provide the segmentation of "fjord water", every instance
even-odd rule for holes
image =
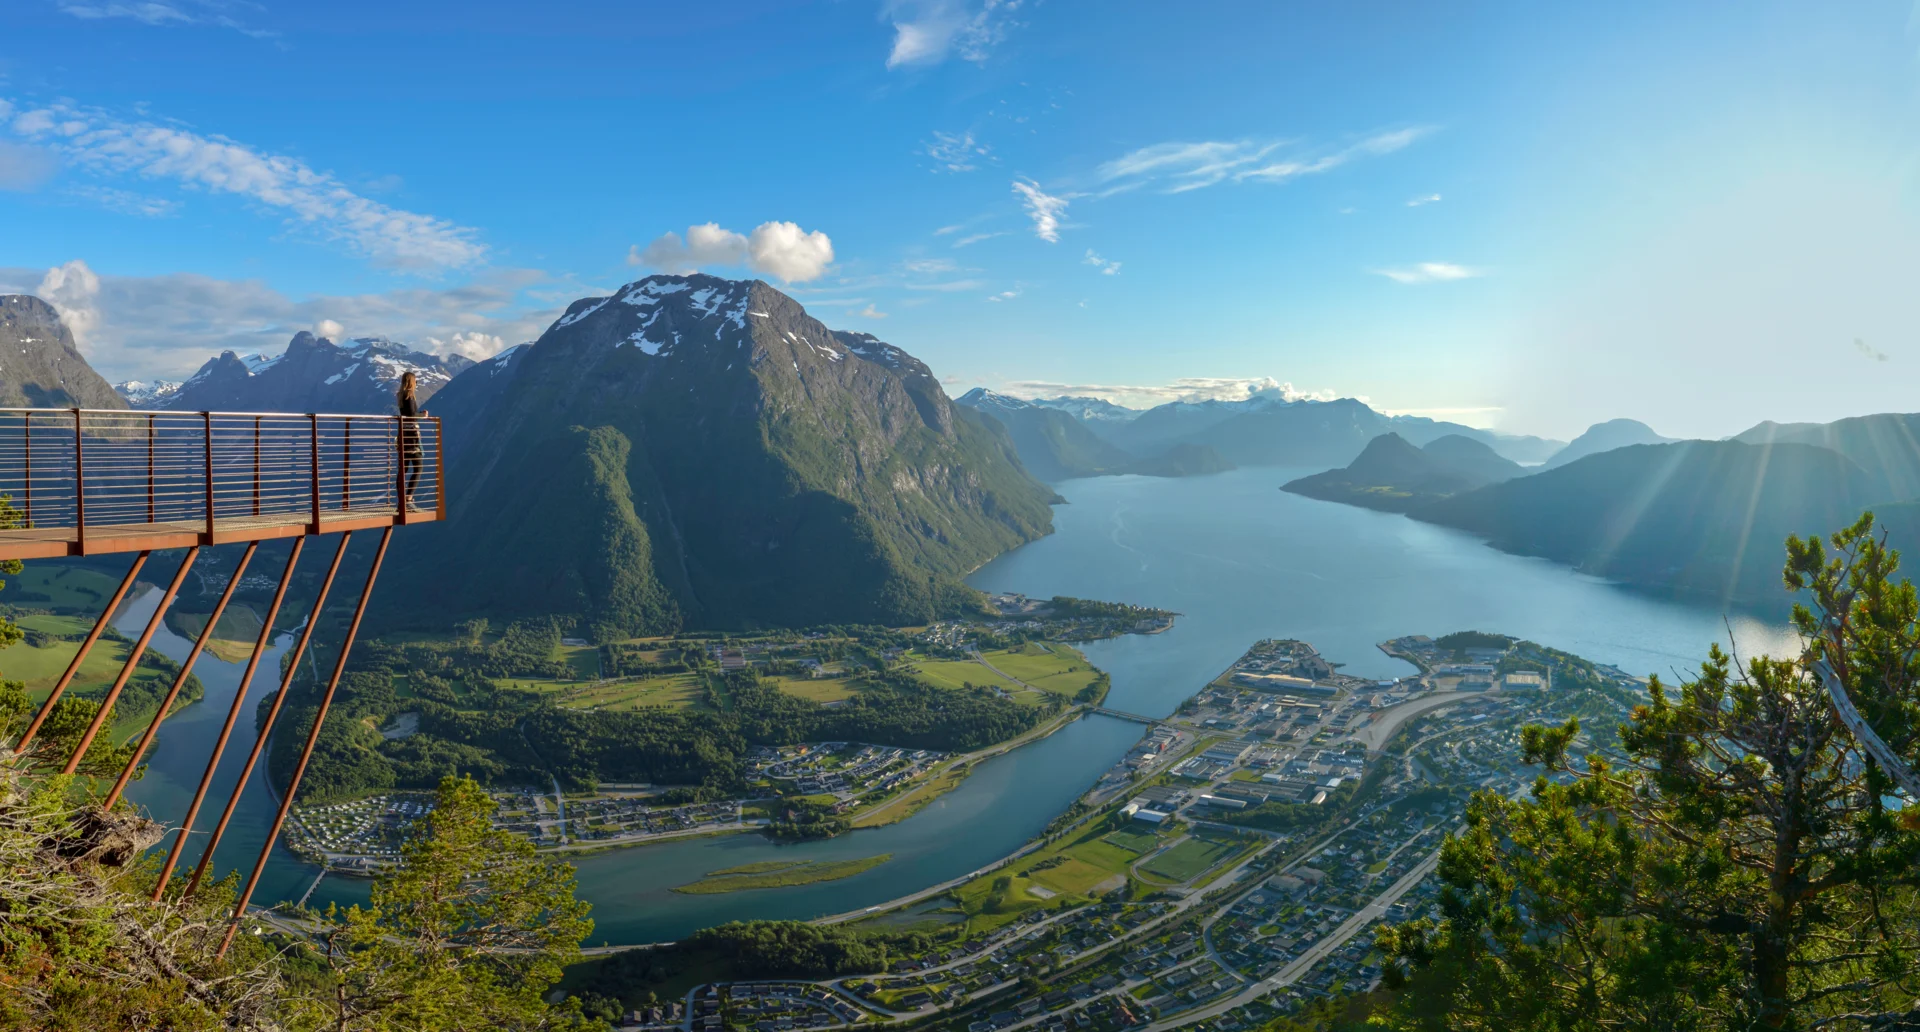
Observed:
[[[1662,601],[1545,562],[1500,554],[1467,535],[1388,514],[1325,503],[1277,491],[1278,485],[1306,472],[1256,468],[1185,480],[1127,476],[1070,481],[1057,487],[1069,503],[1055,508],[1056,533],[989,562],[968,580],[984,590],[1063,595],[1146,604],[1182,613],[1174,627],[1161,635],[1132,635],[1084,646],[1093,664],[1112,673],[1107,706],[1148,715],[1165,715],[1264,636],[1309,640],[1350,674],[1382,677],[1411,672],[1376,643],[1401,635],[1475,629],[1513,634],[1612,664],[1629,672],[1666,675],[1694,668],[1712,641],[1725,641],[1730,627],[1743,655],[1791,648],[1791,632],[1778,618],[1724,612],[1713,606]],[[1083,718],[1050,737],[981,764],[960,787],[905,822],[823,841],[777,845],[755,834],[701,838],[575,857],[581,896],[594,904],[592,944],[668,941],[694,929],[739,918],[805,918],[866,908],[970,872],[1012,851],[1043,828],[1140,738],[1141,726],[1108,717]],[[237,665],[202,659],[199,672],[208,685],[207,700],[170,720],[156,768],[134,797],[147,804],[180,796],[155,816],[176,820],[186,794],[170,788],[180,753],[202,758],[185,762],[189,792],[230,695],[221,686],[236,678]],[[707,872],[765,860],[826,860],[892,854],[892,861],[844,881],[719,895],[681,895],[670,890]],[[220,856],[222,869],[252,859],[271,814],[267,793],[255,786]],[[314,870],[279,851],[259,900],[298,896]],[[313,902],[365,900],[366,882],[327,877]],[[252,720],[244,720],[229,754],[244,756]],[[155,644],[170,655],[185,654],[186,643],[169,634]]]

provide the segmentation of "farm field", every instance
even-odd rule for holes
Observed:
[[[1172,883],[1183,883],[1197,877],[1240,850],[1241,844],[1231,840],[1217,839],[1195,834],[1142,865],[1142,870]]]
[[[820,703],[838,701],[850,698],[856,693],[850,680],[843,678],[813,678],[777,676],[770,678],[785,693]]]
[[[574,684],[551,682],[532,685],[556,696],[556,702],[563,707],[578,709],[594,709],[618,712],[651,708],[674,709],[690,709],[703,705],[703,685],[700,675],[691,672],[604,683]]]
[[[1008,868],[992,872],[955,889],[951,895],[968,919],[968,934],[977,934],[1016,919],[1022,912],[1040,906],[1056,905],[1055,900],[1076,896],[1080,898],[1127,884],[1129,865],[1158,842],[1152,835],[1128,837],[1094,826],[1040,850]],[[1129,846],[1136,844],[1143,847],[1137,851]]]
[[[995,687],[1012,694],[1021,690],[1019,686],[998,676],[980,664],[971,660],[944,660],[922,659],[911,663],[915,677],[936,687],[951,690],[962,690],[967,682],[977,686]]]
[[[1098,674],[1082,654],[1069,646],[1049,643],[1028,643],[1020,648],[985,653],[984,658],[996,668],[1010,676],[1049,693],[1070,698],[1093,682]]]
[[[6,578],[7,587],[0,595],[0,601],[15,605],[62,610],[77,610],[95,616],[118,585],[118,579],[98,572],[67,566],[43,566],[30,564],[18,575]]]

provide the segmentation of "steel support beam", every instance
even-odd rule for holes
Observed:
[[[16,753],[24,752],[56,706],[127,593],[150,553],[142,550],[137,555],[114,594],[109,600],[64,673],[14,749]]]
[[[119,696],[138,665],[149,643],[159,627],[198,555],[199,549],[197,545],[188,550],[143,632],[133,647],[118,676],[101,703],[89,726],[63,768],[63,773],[71,774],[75,772],[98,733],[106,723]]]
[[[259,881],[274,844],[288,814],[315,746],[346,665],[392,536],[392,528],[388,527],[383,532],[353,616],[339,648],[337,661],[314,716],[302,752],[282,797],[280,806],[249,878],[237,901],[235,911],[216,956],[223,957],[235,937],[253,892]]]
[[[213,780],[232,731],[242,710],[251,681],[271,639],[272,630],[305,543],[305,536],[293,539],[286,565],[272,601],[263,620],[261,630],[240,681],[205,770],[156,882],[152,897],[156,902],[161,898],[182,853],[185,844]]]
[[[153,746],[158,732],[214,631],[258,547],[258,542],[249,542],[224,590],[169,690],[103,804],[109,810],[120,798],[144,754]]]
[[[252,772],[268,742],[275,723],[287,697],[292,681],[316,627],[331,587],[345,554],[351,532],[342,535],[317,597],[292,653],[277,694],[261,727],[237,782],[184,892],[188,897],[194,893],[209,868],[216,849],[235,810]]]

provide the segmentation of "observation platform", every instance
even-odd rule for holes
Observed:
[[[0,560],[111,554],[336,533],[441,520],[445,515],[441,428],[438,418],[332,414],[177,412],[63,409],[0,409],[0,489],[18,515],[0,526]]]

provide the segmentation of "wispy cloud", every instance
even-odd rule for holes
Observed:
[[[1408,266],[1371,270],[1375,274],[1385,277],[1398,283],[1411,285],[1462,280],[1485,275],[1482,270],[1445,262],[1423,262]]]
[[[976,243],[1002,236],[1008,235],[1008,231],[993,231],[973,234],[957,239],[952,246],[956,249],[969,246]]]
[[[1036,182],[1029,180],[1016,180],[1012,185],[1014,192],[1020,196],[1022,203],[1033,223],[1035,235],[1043,241],[1058,242],[1061,217],[1070,203],[1066,198],[1050,195],[1042,191]]]
[[[1360,157],[1379,156],[1400,150],[1433,131],[1432,127],[1413,127],[1377,133],[1339,147],[1315,147],[1288,140],[1173,141],[1142,147],[1098,166],[1095,175],[1109,193],[1153,185],[1168,193],[1186,192],[1226,182],[1282,182],[1303,176],[1327,172]]]
[[[908,260],[902,264],[908,272],[925,275],[942,274],[958,271],[958,263],[951,259],[943,258],[920,258]]]
[[[116,188],[83,184],[64,191],[70,196],[119,213],[152,218],[169,217],[177,214],[182,205],[179,201],[146,195]]]
[[[11,103],[0,99],[0,123],[17,136],[57,152],[67,164],[102,177],[131,176],[151,181],[170,181],[184,188],[238,196],[284,215],[291,226],[343,244],[381,264],[408,269],[457,268],[479,262],[486,255],[475,230],[436,217],[398,209],[357,194],[331,174],[317,171],[297,158],[264,152],[226,137],[203,135],[174,126],[120,119],[99,110],[62,103],[17,111]]]
[[[1172,402],[1241,401],[1265,398],[1283,402],[1332,400],[1340,395],[1330,389],[1306,391],[1271,377],[1194,377],[1177,379],[1162,385],[1129,385],[1123,384],[1026,380],[1009,382],[1001,388],[1003,393],[1024,398],[1038,398],[1063,396],[1100,398],[1126,407],[1145,408]]]
[[[1119,274],[1122,263],[1102,258],[1092,249],[1088,249],[1083,260],[1084,264],[1092,265],[1100,270],[1102,274],[1111,276]]]
[[[151,26],[175,26],[206,25],[229,29],[257,39],[277,39],[278,33],[244,24],[230,12],[243,7],[257,9],[257,5],[210,0],[173,0],[167,3],[156,0],[134,0],[130,2],[95,2],[91,0],[58,0],[58,7],[63,13],[86,20],[128,20]]]
[[[1405,203],[1409,207],[1419,207],[1438,202],[1442,200],[1442,196],[1438,193],[1434,193],[1415,197],[1410,199]]]
[[[996,303],[1011,300],[1021,296],[1022,290],[1017,288],[1005,290],[985,297],[985,301]]]
[[[990,158],[990,149],[976,140],[972,132],[952,133],[935,131],[932,140],[923,145],[923,153],[935,162],[935,172],[962,173],[976,170],[981,162]]]
[[[58,160],[52,152],[44,148],[0,141],[0,191],[32,191],[44,184],[58,171]],[[4,102],[0,102],[0,120],[4,120],[6,113]]]
[[[977,279],[965,279],[949,281],[910,283],[904,284],[906,289],[922,291],[945,292],[956,292],[974,290],[978,289],[986,285],[985,281]]]
[[[1023,0],[883,0],[882,15],[894,27],[894,37],[886,64],[889,69],[936,65],[955,55],[972,62],[985,62],[993,47],[1001,43],[1014,26],[1013,17]]]
[[[865,308],[852,314],[856,317],[872,319],[883,319],[888,317],[888,313],[878,311],[874,304],[868,303]]]

